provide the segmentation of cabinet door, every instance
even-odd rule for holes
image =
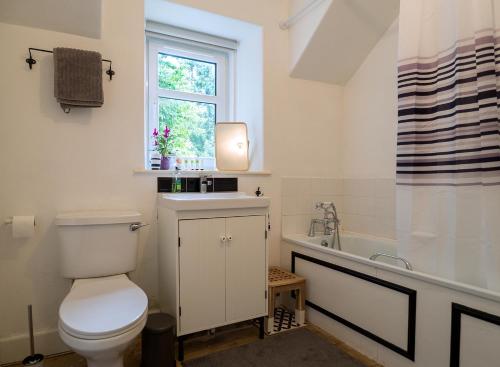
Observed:
[[[209,219],[184,220],[179,221],[179,235],[180,239],[179,258],[179,295],[181,311],[180,322],[181,335],[211,328],[225,323],[225,276],[226,243],[220,239],[225,235],[225,218]]]
[[[265,296],[267,271],[266,264],[266,223],[265,216],[249,216],[247,217],[232,217],[226,219],[226,234],[228,238],[226,258],[226,317],[228,322],[236,322],[264,315],[266,310],[266,300]]]

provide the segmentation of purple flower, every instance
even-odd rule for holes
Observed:
[[[163,136],[166,138],[168,138],[170,133],[170,129],[167,127],[166,126],[164,132]]]
[[[153,136],[156,137],[158,136],[158,131],[155,127],[153,131]]]

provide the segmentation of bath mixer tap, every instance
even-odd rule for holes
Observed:
[[[329,227],[329,223],[328,220],[322,219],[312,219],[311,221],[309,230],[308,235],[309,237],[313,237],[316,235],[315,226],[317,224],[322,224],[324,228],[324,235],[331,235],[332,231],[332,227]]]
[[[324,215],[323,219],[312,219],[310,225],[308,236],[311,237],[315,237],[315,228],[316,224],[322,224],[324,228],[323,235],[334,235],[332,243],[332,248],[334,248],[336,241],[340,251],[341,249],[339,231],[339,227],[340,221],[337,214],[336,208],[333,202],[317,202],[316,205],[316,209],[322,209]],[[333,227],[330,226],[333,225]]]

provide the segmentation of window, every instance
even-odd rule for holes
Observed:
[[[162,133],[167,125],[171,132],[171,148],[177,157],[186,158],[201,158],[205,168],[213,168],[215,149],[215,124],[220,121],[226,121],[230,119],[230,73],[229,60],[231,51],[220,47],[197,44],[193,42],[186,43],[169,39],[151,38],[147,38],[148,62],[148,148],[150,152],[154,150],[154,141],[150,136],[155,127]]]

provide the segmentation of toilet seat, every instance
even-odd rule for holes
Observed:
[[[68,334],[76,338],[85,339],[101,339],[110,338],[127,332],[143,322],[147,316],[147,296],[139,287],[129,280],[127,276],[123,274],[119,275],[98,278],[82,279],[76,279],[70,291],[63,301],[59,309],[59,325]]]

